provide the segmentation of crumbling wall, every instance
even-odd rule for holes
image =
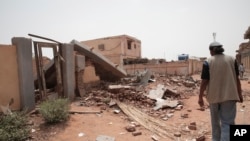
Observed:
[[[143,71],[147,69],[152,71],[154,73],[162,74],[179,75],[190,75],[198,72],[201,71],[202,67],[202,61],[194,60],[190,60],[186,61],[183,61],[167,62],[159,64],[136,64],[126,65],[125,64],[124,69],[127,73],[128,74],[135,74],[139,71]]]
[[[0,74],[0,105],[7,106],[7,105],[12,97],[14,101],[15,102],[11,105],[11,109],[16,110],[20,109],[20,100],[19,85],[18,72],[17,55],[16,46],[10,45],[0,45],[0,67],[1,65]]]

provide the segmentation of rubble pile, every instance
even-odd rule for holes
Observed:
[[[142,110],[148,114],[155,117],[163,114],[168,113],[173,109],[178,109],[181,105],[183,108],[184,102],[183,104],[182,99],[188,98],[188,97],[197,93],[199,82],[194,80],[190,77],[172,76],[166,77],[155,77],[157,78],[155,82],[148,83],[148,85],[136,85],[132,83],[133,77],[130,82],[127,78],[126,83],[122,82],[112,83],[105,82],[101,82],[98,86],[93,87],[87,90],[85,97],[82,97],[82,103],[87,106],[112,106],[116,104],[114,101],[119,101],[138,108]],[[185,85],[188,80],[189,85],[187,86]]]

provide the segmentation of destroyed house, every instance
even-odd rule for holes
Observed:
[[[96,51],[100,52],[103,55],[114,63],[121,66],[122,67],[125,61],[126,62],[128,60],[141,58],[141,41],[133,37],[126,35],[121,35],[117,36],[114,36],[96,39],[84,41],[80,42],[90,47]]]
[[[248,71],[250,70],[250,28],[249,26],[244,35],[244,39],[248,39],[248,41],[246,42],[244,42],[239,45],[239,49],[237,50],[238,54],[237,53],[236,57],[239,63],[243,63],[244,67],[245,65],[245,70]]]

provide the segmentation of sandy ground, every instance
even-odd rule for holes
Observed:
[[[95,141],[99,135],[103,135],[107,136],[114,137],[116,141],[153,141],[152,136],[157,136],[159,141],[169,141],[174,140],[169,138],[162,138],[142,126],[136,127],[137,131],[143,133],[137,136],[133,136],[131,132],[126,131],[125,127],[131,124],[132,120],[123,113],[114,114],[113,110],[112,108],[108,108],[100,114],[72,114],[67,122],[49,126],[44,124],[44,123],[40,116],[36,115],[32,115],[31,119],[34,123],[32,135],[34,140],[49,141]],[[207,141],[211,139],[211,134],[210,119],[209,110],[207,109],[204,111],[198,110],[199,107],[197,103],[198,97],[198,91],[196,90],[193,95],[188,98],[183,100],[184,104],[184,108],[179,111],[175,111],[173,117],[167,120],[161,120],[161,122],[167,125],[173,125],[177,128],[181,128],[191,123],[192,122],[196,122],[197,130],[193,130],[186,135],[182,136],[180,140],[190,140],[196,137],[199,132],[203,131]],[[250,124],[250,106],[249,108],[250,102],[250,85],[247,80],[241,80],[245,102],[237,104],[237,111],[236,124]],[[100,106],[93,107],[77,106],[77,101],[71,104],[71,108],[75,110],[84,111],[100,111]],[[182,118],[180,114],[188,113],[188,118]],[[192,76],[198,79],[200,76]]]

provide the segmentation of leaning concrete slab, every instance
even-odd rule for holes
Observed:
[[[96,66],[97,73],[102,73],[100,77],[106,79],[115,79],[124,77],[127,75],[125,71],[120,67],[117,65],[113,63],[101,54],[93,50],[89,47],[75,40],[71,41],[71,42],[74,46],[74,50],[83,55],[89,58],[96,64],[98,64],[98,66]],[[106,73],[103,73],[104,72]]]
[[[18,67],[19,83],[21,102],[21,108],[24,109],[31,110],[35,108],[35,99],[34,90],[33,75],[31,75],[32,73],[32,40],[27,38],[19,37],[16,37],[12,38],[12,44],[16,46],[17,48],[17,55]]]

